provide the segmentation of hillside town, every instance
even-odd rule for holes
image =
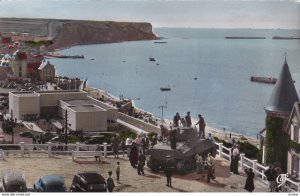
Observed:
[[[205,114],[191,114],[199,117],[199,122],[191,122],[188,117],[180,118],[179,113],[170,120],[157,117],[134,106],[133,100],[116,97],[102,90],[86,86],[86,80],[64,76],[58,76],[44,44],[33,46],[29,43],[47,43],[50,39],[21,32],[0,33],[0,84],[1,134],[0,155],[3,160],[0,164],[6,167],[15,162],[19,170],[25,167],[29,171],[23,171],[30,182],[27,187],[16,191],[41,191],[41,184],[32,185],[35,179],[45,174],[41,172],[47,169],[40,167],[41,171],[31,171],[21,162],[40,161],[39,165],[61,164],[60,167],[71,164],[70,168],[58,171],[51,167],[48,171],[57,172],[66,179],[65,185],[60,178],[55,181],[65,187],[60,191],[93,191],[93,188],[85,190],[72,180],[73,174],[79,178],[88,178],[90,174],[75,173],[82,171],[85,164],[96,170],[100,170],[103,177],[99,181],[101,188],[97,191],[142,192],[181,192],[237,192],[300,191],[300,138],[299,134],[300,120],[300,104],[286,57],[269,102],[265,108],[266,116],[266,128],[258,133],[257,141],[231,133],[207,127],[204,120]],[[3,185],[3,191],[14,192]],[[161,183],[155,184],[156,178]],[[144,183],[139,187],[139,181]],[[186,186],[190,181],[192,186]],[[119,169],[115,172],[116,164]],[[24,156],[29,158],[24,161]],[[51,180],[55,180],[52,175]]]

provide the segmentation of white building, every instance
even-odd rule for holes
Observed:
[[[298,103],[295,103],[290,116],[287,126],[287,131],[290,136],[290,138],[291,142],[299,146],[300,146],[299,127],[300,129],[300,102],[296,102]],[[288,173],[294,175],[295,178],[299,180],[300,180],[300,156],[300,152],[296,152],[296,150],[292,148],[291,147],[288,153],[288,160],[287,169]]]
[[[50,118],[57,117],[64,118],[67,110],[68,122],[68,128],[73,131],[82,130],[85,132],[107,131],[107,128],[112,128],[117,127],[118,109],[97,100],[87,96],[87,93],[82,91],[39,91],[35,92],[9,92],[9,110],[17,120],[32,120],[40,118]]]

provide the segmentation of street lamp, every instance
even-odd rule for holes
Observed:
[[[163,124],[164,119],[163,112],[165,107],[166,108],[168,107],[164,105],[160,105],[158,108],[162,110],[162,116],[161,119]]]

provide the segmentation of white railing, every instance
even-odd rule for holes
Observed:
[[[262,182],[267,185],[269,183],[268,182],[264,173],[268,168],[258,163],[257,160],[252,160],[246,157],[245,158],[245,154],[240,154],[240,158],[239,165],[241,168],[243,170],[247,168],[252,168],[255,175],[256,179]],[[223,158],[229,161],[231,161],[231,148],[227,148],[223,146],[223,143],[216,143],[215,141],[215,143],[218,147],[217,146],[217,151],[220,158]],[[285,190],[289,192],[300,192],[300,184],[299,182],[295,182],[288,178],[285,184]]]
[[[95,151],[97,145],[89,145],[77,143],[75,144],[66,144],[68,145],[62,144],[52,143],[50,142],[46,144],[27,144],[23,142],[18,143],[20,144],[0,144],[0,149],[2,149],[6,154],[9,153],[20,153],[22,158],[23,157],[29,153],[43,153],[48,154],[49,158],[50,157],[55,154],[67,154],[71,155],[73,150],[74,151]],[[102,150],[105,158],[108,154],[113,154],[112,150],[108,150],[108,148],[112,146],[105,143],[104,144],[99,146],[103,149]],[[121,150],[119,153],[120,154]]]

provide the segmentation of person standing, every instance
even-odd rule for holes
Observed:
[[[215,160],[213,156],[212,157],[211,153],[208,153],[207,163],[208,167],[207,178],[207,182],[210,182],[210,179],[214,180],[215,178],[214,174],[215,168]]]
[[[199,136],[200,138],[204,138],[205,136],[205,130],[206,124],[204,119],[200,113],[198,116],[199,120],[198,121],[195,125],[199,125]]]
[[[119,142],[119,139],[115,134],[112,139],[112,143],[113,153],[115,158],[118,158]]]
[[[130,162],[133,167],[137,167],[136,166],[138,162],[138,148],[135,142],[133,142],[130,148],[130,153],[129,158]]]
[[[177,143],[177,133],[176,129],[172,129],[174,130],[171,130],[170,138],[171,148],[172,149],[176,149]]]
[[[175,169],[174,162],[172,160],[170,155],[167,155],[166,157],[167,161],[166,159],[165,174],[167,179],[167,183],[166,186],[172,187],[172,179],[171,179],[173,172]]]
[[[143,169],[145,165],[146,157],[143,153],[140,153],[139,159],[138,162],[138,170],[137,168],[138,175],[144,175],[144,170]]]
[[[119,181],[120,177],[120,163],[118,160],[116,170],[117,181]]]
[[[123,155],[123,158],[125,153],[125,152],[127,148],[125,144],[125,141],[122,141],[121,143],[121,147]]]
[[[115,186],[113,179],[111,178],[112,174],[112,171],[109,171],[108,174],[109,176],[107,180],[107,187],[109,192],[113,192],[113,190]]]
[[[189,127],[191,127],[192,124],[191,119],[190,112],[187,112],[187,115],[185,117],[186,126]]]
[[[237,144],[233,150],[232,154],[233,156],[232,165],[233,173],[238,175],[239,174],[238,170],[239,162],[240,151],[239,150],[239,144],[238,146]]]
[[[269,181],[269,186],[270,192],[271,192],[275,191],[276,185],[276,180],[275,182],[277,175],[276,177],[276,172],[273,165],[271,164],[270,163],[269,167],[264,173],[267,178],[268,183]]]
[[[203,158],[198,152],[195,156],[197,167],[197,172],[198,174],[202,174],[203,172]]]
[[[179,126],[179,122],[181,119],[181,118],[178,112],[177,112],[173,119],[173,125],[174,127],[178,127]]]
[[[101,151],[101,148],[99,144],[97,144],[97,146],[95,150],[96,151]],[[101,161],[101,157],[99,156],[95,156],[96,161]]]
[[[255,189],[254,184],[254,174],[252,168],[248,168],[250,169],[246,169],[244,170],[247,175],[246,183],[245,184],[244,189],[250,192],[251,192]]]

